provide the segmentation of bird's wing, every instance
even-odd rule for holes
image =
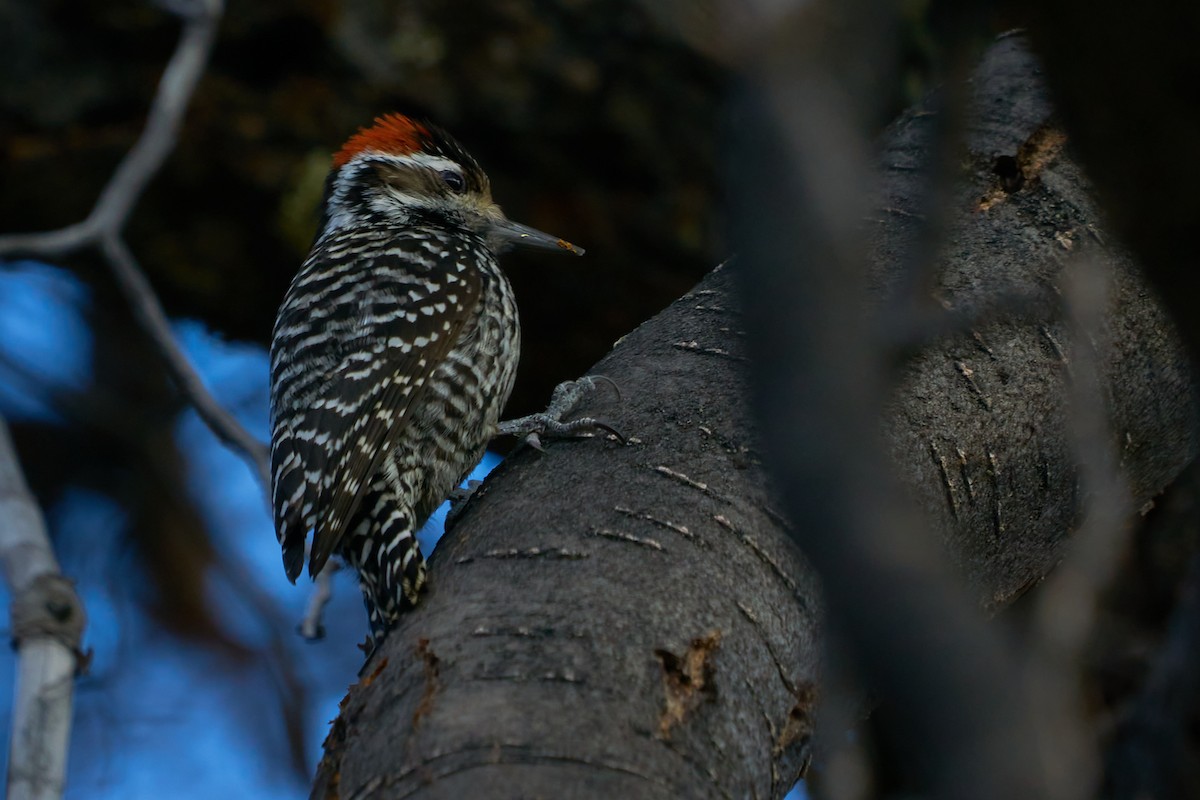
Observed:
[[[303,541],[310,526],[315,529],[309,562],[310,576],[319,572],[344,535],[349,522],[398,435],[403,430],[434,369],[446,358],[479,300],[482,280],[463,252],[451,246],[430,250],[415,241],[399,243],[355,264],[358,284],[351,307],[342,311],[354,314],[353,322],[336,341],[337,365],[328,371],[318,394],[291,426],[286,448],[277,446],[277,461],[290,460],[303,483],[305,504],[291,510],[294,520],[280,528],[288,577],[294,580],[303,566]],[[282,499],[290,496],[286,486],[276,492]],[[282,531],[299,533],[286,539]],[[278,526],[280,502],[276,502]]]

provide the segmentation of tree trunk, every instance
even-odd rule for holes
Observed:
[[[527,450],[512,457],[485,483],[431,559],[431,588],[421,605],[394,630],[346,698],[328,739],[314,797],[458,797],[480,792],[497,797],[780,797],[807,765],[822,638],[818,586],[790,541],[763,468],[750,409],[734,265],[716,270],[693,291],[624,338],[594,369],[621,386],[621,400],[601,385],[579,411],[608,419],[631,440],[626,445],[603,439],[548,443],[544,454]],[[1033,60],[1009,38],[995,45],[976,78],[970,164],[947,236],[937,297],[956,309],[987,303],[1006,290],[1055,287],[1066,255],[1084,246],[1113,276],[1099,365],[1112,427],[1122,441],[1121,466],[1139,506],[1163,488],[1194,452],[1193,400],[1182,354],[1160,310],[1119,250],[1107,245],[1085,184],[1046,122],[1049,112]],[[1080,506],[1063,402],[1072,356],[1061,311],[1055,306],[981,324],[926,348],[903,368],[885,426],[894,468],[941,534],[985,605],[1001,605],[1044,576],[1060,556]],[[884,199],[872,224],[880,286],[888,287],[914,229],[915,156],[928,146],[921,108],[913,110],[888,130],[883,145]],[[999,155],[1014,156],[1026,177],[1019,183],[996,173]]]

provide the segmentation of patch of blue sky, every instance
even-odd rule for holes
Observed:
[[[0,265],[0,412],[12,421],[62,421],[46,401],[47,393],[59,389],[80,389],[90,380],[91,334],[83,313],[89,299],[87,289],[69,271],[32,261],[15,261]]]
[[[799,781],[785,796],[784,800],[807,800],[808,796],[804,781]]]
[[[445,519],[450,507],[449,502],[445,502],[433,513],[428,521],[417,534],[418,541],[424,554],[427,558],[436,546],[444,532]],[[502,460],[501,456],[489,451],[468,477],[468,481],[482,481]]]
[[[279,717],[277,695],[262,670],[248,669],[234,657],[164,634],[146,618],[136,614],[123,620],[122,638],[129,643],[120,655],[121,666],[91,692],[86,682],[78,690],[78,728],[73,739],[74,752],[88,756],[71,771],[68,797],[115,798],[301,797],[307,791],[307,776],[289,772],[281,744],[283,737],[255,735],[278,732],[271,723]]]

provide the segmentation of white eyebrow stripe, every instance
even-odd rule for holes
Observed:
[[[415,166],[438,171],[448,170],[462,175],[462,166],[453,160],[440,155],[418,152],[406,154],[397,154],[374,150],[366,150],[355,156],[354,161],[358,159],[402,165]]]

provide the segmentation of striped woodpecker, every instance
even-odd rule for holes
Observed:
[[[473,158],[443,130],[399,115],[386,115],[352,137],[334,156],[316,241],[285,296],[274,327],[270,366],[272,506],[286,574],[293,583],[303,569],[308,533],[313,532],[307,571],[314,577],[336,553],[357,570],[370,621],[369,652],[403,611],[417,602],[427,576],[415,532],[478,462],[489,440],[499,434],[568,433],[599,424],[594,420],[557,421],[592,383],[563,384],[547,412],[502,424],[498,419],[513,385],[519,354],[520,329],[513,290],[499,266],[496,254],[515,244],[583,254],[568,242],[508,220],[491,198],[489,180]]]

